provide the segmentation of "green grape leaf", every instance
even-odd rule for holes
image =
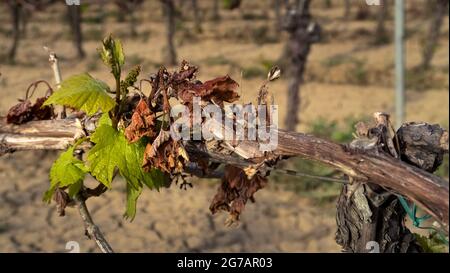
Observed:
[[[105,124],[101,124],[91,136],[90,140],[96,144],[88,153],[87,157],[91,174],[100,182],[109,188],[113,177],[114,171],[123,152],[120,146],[119,139],[119,131],[115,130],[112,126]]]
[[[112,126],[112,121],[110,117],[109,116],[109,112],[108,114],[107,112],[102,114],[98,121],[98,125],[96,126],[100,126],[104,124]]]
[[[51,185],[49,189],[45,192],[42,200],[47,203],[51,203],[50,202],[55,191],[58,185],[59,184],[53,184],[55,185]]]
[[[99,182],[103,183],[106,187],[110,188],[114,173],[117,167],[120,174],[127,182],[127,205],[124,217],[133,221],[136,211],[136,203],[144,185],[151,189],[158,189],[166,183],[166,177],[163,172],[154,168],[147,172],[142,169],[142,163],[145,146],[142,140],[135,143],[129,144],[122,131],[118,131],[108,124],[107,118],[102,117],[103,122],[92,135],[90,140],[95,143],[94,147],[89,151],[87,156],[90,172]]]
[[[126,206],[126,210],[123,216],[124,216],[125,219],[129,219],[131,221],[133,220],[136,214],[136,212],[137,200],[140,195],[142,192],[142,186],[136,189],[129,184],[127,184],[127,195]]]
[[[87,73],[77,75],[73,76],[62,82],[60,89],[52,94],[45,102],[43,105],[56,104],[69,106],[84,111],[89,115],[93,115],[100,109],[105,113],[112,109],[116,104],[114,100],[109,96],[107,92],[109,88],[107,84],[94,78]]]
[[[83,184],[83,181],[81,180],[69,186],[68,193],[70,198],[74,198],[77,193],[78,193],[81,188]]]
[[[43,201],[50,202],[52,196],[54,192],[57,187],[64,187],[69,186],[69,192],[71,192],[72,196],[77,193],[84,179],[88,169],[81,160],[75,158],[73,154],[75,146],[72,146],[66,151],[62,153],[59,157],[53,164],[50,171],[50,188],[44,195]],[[71,186],[73,190],[70,190]]]
[[[91,141],[96,144],[89,152],[87,158],[90,164],[90,171],[93,176],[107,187],[110,188],[114,172],[117,167],[121,176],[125,178],[130,185],[136,189],[140,188],[142,183],[146,185],[151,189],[155,188],[157,189],[165,183],[164,176],[159,170],[153,169],[149,172],[144,172],[141,166],[145,147],[142,141],[131,144],[129,144],[124,135],[123,132],[115,130],[113,127],[107,124],[103,124],[91,135]]]

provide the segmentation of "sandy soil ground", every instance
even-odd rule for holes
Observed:
[[[272,185],[256,194],[257,203],[248,205],[238,228],[231,229],[224,226],[225,215],[211,216],[208,208],[215,191],[216,181],[194,181],[195,188],[184,192],[175,187],[159,192],[145,191],[138,203],[139,210],[135,222],[129,223],[122,219],[125,195],[120,179],[111,191],[99,198],[87,201],[95,219],[117,252],[243,251],[334,252],[340,250],[334,241],[335,224],[334,217],[334,204],[316,206],[294,193]],[[307,69],[306,81],[301,91],[302,99],[299,130],[305,131],[310,123],[320,117],[341,122],[350,117],[365,117],[376,111],[394,112],[393,65],[393,45],[370,46],[370,35],[356,35],[355,33],[373,32],[376,23],[372,20],[358,21],[342,19],[343,10],[339,4],[328,10],[315,3],[312,12],[329,34],[326,41],[313,46]],[[67,25],[61,22],[64,15],[63,6],[55,6],[46,11],[34,14],[29,23],[26,38],[21,41],[16,65],[0,64],[0,115],[5,115],[10,106],[23,96],[30,82],[41,79],[53,82],[53,77],[47,61],[48,57],[42,48],[45,44],[60,55],[63,78],[86,71],[112,85],[112,78],[96,56],[96,50],[102,37],[111,32],[123,40],[129,69],[133,64],[142,63],[145,77],[156,70],[156,66],[163,63],[164,31],[160,8],[155,6],[156,1],[150,1],[137,13],[139,38],[133,39],[128,36],[128,23],[119,23],[110,15],[102,26],[90,23],[83,24],[86,40],[84,47],[89,57],[82,61],[76,60]],[[67,241],[79,241],[82,252],[97,251],[93,243],[85,238],[79,217],[75,209],[67,209],[67,217],[58,217],[54,205],[46,205],[41,200],[42,193],[48,188],[48,171],[55,153],[26,152],[0,157],[0,252],[33,251],[64,252]],[[243,20],[244,14],[252,12],[259,14],[257,1],[245,1],[243,11],[223,12],[220,24],[209,21],[206,13],[203,34],[192,34],[192,21],[182,21],[176,36],[179,60],[186,59],[200,66],[200,79],[205,80],[228,73],[240,83],[241,100],[245,102],[253,100],[265,75],[250,78],[241,78],[241,68],[263,68],[262,62],[275,62],[283,49],[284,35],[275,43],[257,43],[248,38],[254,29],[260,26],[273,27],[273,14],[268,12],[269,20]],[[434,87],[419,91],[407,88],[407,119],[448,125],[449,103],[448,80],[448,18],[446,18],[442,37],[433,62],[434,71],[432,81],[439,83]],[[324,65],[338,54],[364,61],[364,72],[367,77],[361,85],[345,79],[352,70],[351,62],[331,67]],[[0,5],[0,55],[6,52],[10,45],[8,17],[4,5]],[[285,115],[287,81],[283,78],[270,86],[280,107],[279,120],[281,125]],[[407,42],[407,68],[411,68],[420,63],[420,35],[413,35]],[[411,16],[406,26],[420,33],[425,32],[427,19]],[[392,30],[392,17],[387,23],[388,32]],[[202,7],[207,10],[208,2],[200,1]],[[108,7],[107,13],[114,11],[113,7]]]
[[[100,198],[92,198],[87,203],[96,222],[101,228],[115,250],[119,252],[333,252],[340,251],[333,238],[335,226],[333,215],[335,207],[331,204],[320,207],[312,207],[307,200],[300,198],[292,192],[274,189],[270,186],[256,195],[256,203],[247,206],[239,226],[229,228],[224,225],[226,214],[211,215],[208,208],[215,193],[216,181],[195,181],[193,189],[184,190],[174,187],[156,192],[146,190],[139,199],[137,216],[133,222],[125,221],[122,216],[125,204],[124,181],[118,178],[113,189]],[[41,200],[48,183],[47,175],[50,164],[56,154],[40,153],[21,153],[0,158],[0,216],[0,252],[65,252],[66,242],[73,241],[79,242],[81,252],[94,252],[98,251],[93,242],[85,237],[81,220],[76,209],[68,207],[66,217],[59,217],[54,204],[46,205]]]

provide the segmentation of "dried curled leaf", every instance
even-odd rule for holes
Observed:
[[[207,81],[204,83],[187,83],[183,86],[178,88],[178,97],[183,103],[188,104],[192,103],[193,97],[200,97],[206,101],[212,101],[218,105],[223,106],[223,102],[233,102],[239,99],[239,95],[236,91],[238,84],[232,79],[228,75],[222,77],[216,78],[212,80]]]
[[[65,209],[70,202],[71,200],[68,194],[63,190],[57,187],[54,193],[53,198],[57,205],[57,211],[60,217],[61,216],[65,216]]]
[[[170,135],[168,131],[161,130],[159,134],[155,139],[152,144],[147,144],[144,154],[143,165],[144,170],[148,170],[153,167],[161,170],[167,173],[173,174],[180,173],[184,168],[185,164],[187,161],[187,155],[183,147],[181,147],[179,143],[170,138]]]
[[[268,182],[266,178],[258,174],[254,175],[250,180],[244,170],[228,164],[225,169],[225,173],[220,186],[210,206],[210,211],[214,214],[221,210],[226,211],[230,213],[230,219],[229,223],[233,223],[239,220],[239,217],[245,207],[248,200],[254,202],[254,193],[265,186]]]
[[[45,97],[39,97],[41,98],[37,98],[35,104],[33,105],[31,110],[35,120],[47,120],[51,119],[56,116],[53,110],[53,107],[49,106],[43,106],[43,105],[47,98]]]
[[[133,143],[139,140],[145,136],[150,137],[154,137],[155,133],[154,131],[155,121],[155,115],[156,114],[152,113],[144,99],[141,99],[136,107],[134,112],[132,116],[130,125],[125,129],[125,137],[129,143]]]
[[[45,120],[52,119],[55,115],[53,109],[53,107],[49,106],[42,106],[45,101],[46,101],[47,97],[41,97],[36,99],[36,102],[32,105],[29,99],[20,102],[9,109],[6,119],[7,123],[11,123],[20,125],[29,121],[36,120]]]
[[[154,141],[151,145],[148,145],[146,146],[152,148],[150,149],[147,154],[147,148],[146,151],[145,156],[150,157],[154,157],[157,155],[157,151],[162,145],[164,143],[170,139],[170,134],[168,131],[162,130],[161,130],[157,137],[156,137]]]
[[[29,100],[25,100],[15,105],[9,109],[6,120],[7,120],[7,123],[21,124],[26,122],[30,120],[31,116],[31,104]]]
[[[172,83],[176,85],[181,83],[185,81],[190,81],[194,79],[198,70],[198,67],[189,64],[187,61],[183,60],[179,71],[179,72],[174,72],[171,78]]]

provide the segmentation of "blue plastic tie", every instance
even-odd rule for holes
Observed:
[[[413,203],[412,207],[410,208],[405,198],[401,196],[398,196],[398,198],[402,206],[412,221],[414,227],[420,228],[422,223],[432,217],[431,215],[427,214],[421,217],[417,217],[417,208],[416,204]]]
[[[417,217],[417,207],[415,203],[414,202],[411,208],[410,208],[405,198],[401,196],[397,196],[402,206],[412,221],[414,227],[424,229],[434,230],[443,242],[448,246],[449,244],[448,240],[446,239],[444,235],[443,235],[433,227],[421,227],[421,223],[433,217],[431,215],[427,214],[421,217]]]

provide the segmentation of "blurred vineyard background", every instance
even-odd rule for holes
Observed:
[[[269,86],[279,107],[279,125],[285,127],[288,99],[289,73],[284,73],[285,47],[289,40],[289,34],[281,25],[286,12],[283,0],[223,0],[173,1],[173,44],[174,56],[168,46],[167,9],[162,1],[82,1],[76,13],[60,1],[39,1],[42,5],[21,4],[19,21],[13,20],[14,0],[0,2],[0,115],[5,115],[10,107],[23,97],[29,84],[40,79],[54,82],[44,45],[56,52],[59,57],[63,79],[84,71],[113,85],[113,80],[99,58],[96,49],[103,37],[110,33],[123,41],[126,58],[126,70],[140,64],[145,78],[163,65],[171,69],[184,59],[200,67],[199,80],[205,80],[228,74],[240,84],[241,102],[255,101],[260,85],[273,65],[281,65],[282,78]],[[122,183],[115,181],[112,191],[100,198],[89,200],[93,215],[116,250],[153,252],[176,251],[247,251],[334,252],[340,250],[335,241],[334,203],[340,191],[340,185],[273,173],[269,186],[256,194],[256,203],[247,207],[239,227],[231,229],[223,226],[226,215],[211,216],[208,209],[217,184],[212,180],[194,180],[194,189],[184,191],[174,187],[157,192],[145,191],[139,201],[137,217],[131,224],[123,220],[124,198]],[[381,6],[369,6],[362,0],[314,0],[309,7],[312,18],[321,28],[320,39],[311,45],[299,93],[297,130],[344,143],[351,141],[354,122],[369,119],[374,111],[394,112],[394,44],[393,1],[386,0]],[[69,209],[66,217],[58,217],[53,205],[48,206],[40,200],[48,185],[48,171],[57,154],[50,152],[23,152],[0,157],[0,252],[31,251],[62,252],[67,241],[79,241],[82,251],[96,251],[93,244],[86,239],[77,212]],[[449,47],[448,0],[442,22],[436,22],[436,8],[441,1],[407,0],[406,5],[406,120],[438,123],[448,130],[449,100]],[[296,159],[288,162],[287,168],[324,176],[337,176],[332,170],[308,161]],[[435,43],[428,50],[432,23],[440,27]],[[448,155],[438,174],[448,179]],[[80,20],[79,28],[71,23],[78,15]],[[14,40],[17,45],[11,55]],[[14,31],[14,22],[19,28]]]

